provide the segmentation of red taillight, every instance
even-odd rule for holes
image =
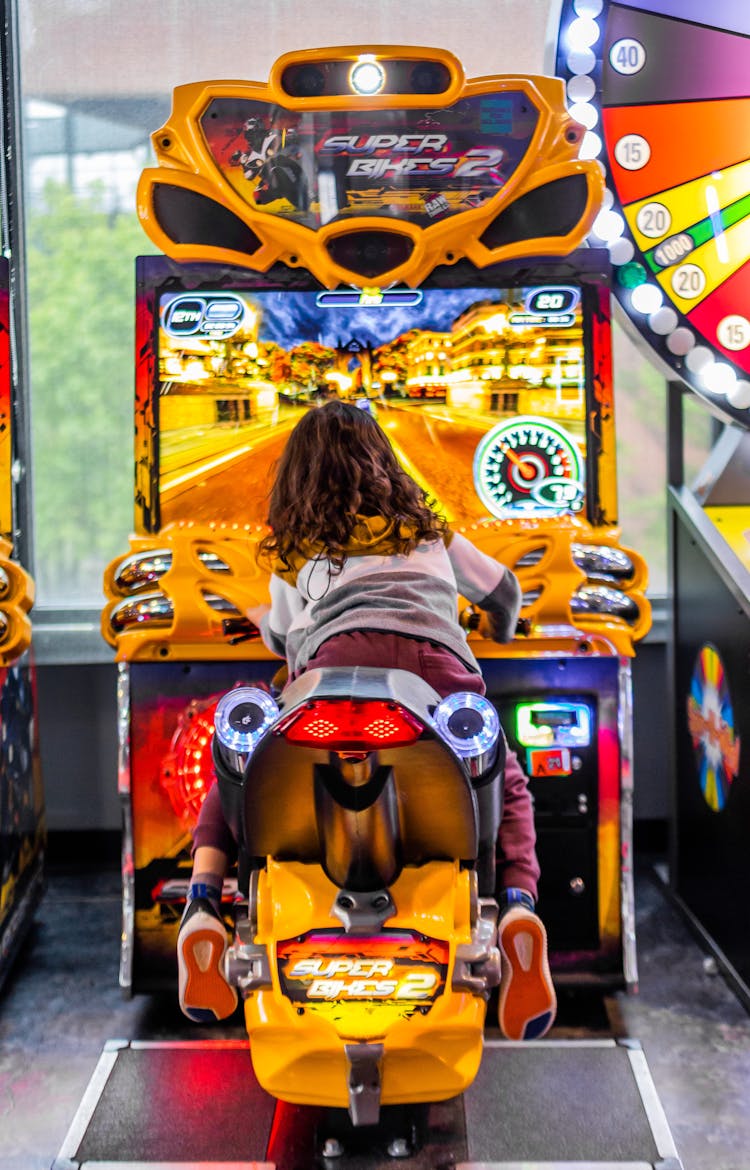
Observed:
[[[287,723],[282,723],[279,728],[287,741],[302,746],[321,747],[354,751],[373,750],[379,747],[396,747],[409,745],[417,741],[423,730],[422,724],[409,712],[397,704],[381,700],[353,701],[313,700],[294,712]]]

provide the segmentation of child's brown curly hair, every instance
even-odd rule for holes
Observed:
[[[396,522],[391,539],[400,553],[409,553],[421,541],[438,539],[446,528],[446,520],[433,510],[428,495],[400,466],[384,431],[369,412],[349,403],[333,400],[321,407],[310,409],[295,426],[278,461],[274,485],[270,493],[267,521],[272,531],[259,543],[259,556],[277,558],[289,569],[291,556],[313,545],[321,549],[339,571],[345,563],[348,545],[358,516],[379,516]]]

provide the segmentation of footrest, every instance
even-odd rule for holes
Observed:
[[[345,1110],[332,1111],[281,1104],[262,1091],[253,1073],[248,1044],[245,1040],[178,1042],[109,1041],[51,1170],[297,1170],[319,1164],[321,1141],[332,1133],[343,1147],[340,1158],[324,1160],[330,1170],[393,1170],[394,1160],[387,1150],[403,1148],[397,1159],[405,1170],[430,1170],[453,1164],[457,1170],[683,1170],[643,1053],[636,1042],[607,1040],[571,1041],[544,1040],[524,1042],[487,1041],[477,1080],[461,1098],[422,1107],[391,1107],[381,1110],[380,1124],[352,1130]],[[409,1138],[419,1132],[421,1144],[416,1150]]]

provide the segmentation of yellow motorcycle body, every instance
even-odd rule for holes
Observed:
[[[499,982],[500,960],[496,945],[497,907],[491,890],[502,772],[495,753],[476,784],[433,725],[433,713],[441,700],[422,680],[401,671],[369,671],[353,681],[348,670],[311,671],[286,690],[284,706],[240,775],[239,762],[215,757],[225,811],[253,864],[249,875],[247,909],[238,915],[236,939],[226,958],[226,978],[242,993],[254,1071],[263,1089],[289,1103],[347,1108],[355,1126],[377,1123],[380,1106],[442,1100],[462,1093],[475,1078],[481,1058],[486,1004],[490,989]],[[249,722],[253,708],[238,691],[236,725]],[[479,811],[490,809],[483,870]],[[373,728],[378,737],[392,736],[393,742],[372,747]],[[319,747],[316,736],[331,740]]]

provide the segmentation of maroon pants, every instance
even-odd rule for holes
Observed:
[[[442,697],[461,691],[472,691],[484,695],[486,688],[481,675],[472,671],[455,655],[443,647],[425,640],[379,632],[358,631],[337,635],[322,644],[315,655],[308,663],[306,669],[330,667],[375,667],[406,670],[421,677]]]
[[[376,667],[406,670],[420,676],[442,697],[462,690],[484,694],[486,689],[481,675],[474,673],[458,658],[445,648],[429,642],[392,634],[359,631],[338,635],[324,642],[306,669],[349,666]],[[535,850],[535,833],[528,781],[515,753],[508,751],[505,770],[503,814],[497,841],[498,888],[519,887],[526,890],[536,899],[539,868]],[[208,844],[232,856],[237,847],[223,817],[217,784],[213,784],[204,802],[194,834],[193,849]]]

